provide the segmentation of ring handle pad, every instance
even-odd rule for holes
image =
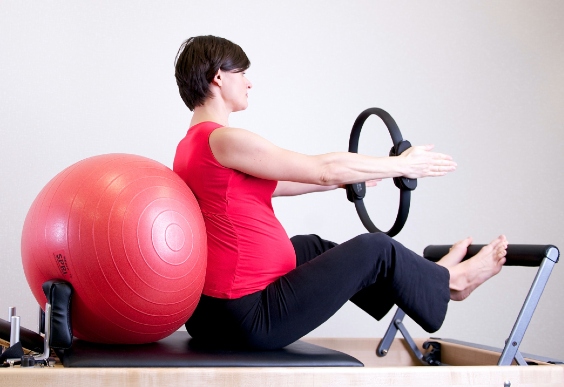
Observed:
[[[348,200],[353,203],[357,200],[361,200],[365,197],[366,191],[366,186],[365,182],[360,182],[362,183],[357,183],[349,184],[345,186]]]
[[[394,183],[397,188],[411,191],[416,189],[417,185],[417,179],[412,179],[405,177],[395,177],[393,179]],[[392,147],[389,153],[389,156],[398,156],[408,149],[412,147],[411,142],[404,140]]]

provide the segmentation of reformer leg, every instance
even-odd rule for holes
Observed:
[[[399,330],[398,325],[402,323],[405,313],[399,306],[386,332],[377,348],[376,352],[377,356],[381,357],[386,356],[396,335],[398,330]]]
[[[518,349],[522,341],[531,319],[555,264],[558,260],[558,249],[550,249],[542,262],[512,330],[503,350],[497,365],[511,365],[514,358],[519,365],[527,365],[520,353]]]
[[[423,360],[423,355],[413,340],[407,329],[403,323],[403,318],[405,317],[405,313],[399,306],[388,329],[377,350],[377,355],[381,357],[387,354],[392,343],[398,330],[399,330],[404,337],[414,355],[421,363],[426,364]]]
[[[402,309],[398,307],[393,319],[379,345],[376,352],[377,356],[382,357],[387,354],[396,334],[399,330],[408,344],[414,356],[424,365],[446,365],[441,362],[440,355],[440,349],[438,343],[432,342],[431,341],[423,343],[423,349],[429,349],[425,355],[419,349],[403,323],[403,318],[405,317],[405,313]]]

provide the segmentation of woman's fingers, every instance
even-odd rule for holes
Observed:
[[[455,170],[457,166],[450,155],[430,151],[435,147],[432,145],[424,145],[422,146],[415,146],[405,151],[402,155],[406,157],[410,168],[409,169],[405,176],[411,178],[434,177],[443,176],[446,174]]]
[[[379,182],[383,180],[381,179],[373,179],[375,180],[370,180],[365,182],[366,187],[373,187],[377,185],[378,183]]]

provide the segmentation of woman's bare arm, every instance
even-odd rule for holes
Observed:
[[[345,188],[344,185],[337,185],[325,186],[312,184],[292,182],[290,181],[279,181],[275,190],[272,195],[273,197],[282,196],[295,196],[304,194],[309,193],[318,192],[322,192],[331,190],[339,188]],[[381,179],[371,180],[366,182],[366,187],[371,187],[376,186]]]
[[[450,156],[439,153],[431,152],[432,146],[417,146],[409,149],[398,157],[375,157],[346,152],[336,152],[312,156],[290,151],[279,147],[251,132],[242,129],[223,127],[212,132],[209,141],[212,152],[221,165],[261,178],[280,181],[289,181],[330,187],[364,181],[403,176],[414,178],[441,176],[456,169],[456,165]]]
[[[279,181],[276,188],[272,195],[273,197],[282,196],[295,196],[304,194],[308,193],[329,191],[341,187],[338,185],[319,185],[315,184],[301,183],[289,181]]]

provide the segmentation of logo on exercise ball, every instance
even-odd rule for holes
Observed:
[[[64,251],[59,251],[52,254],[59,270],[64,277],[67,277],[72,278],[72,274],[70,276],[69,269]]]

